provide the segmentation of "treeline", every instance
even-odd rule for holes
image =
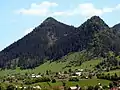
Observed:
[[[115,73],[114,75],[106,74],[98,74],[96,75],[98,79],[104,79],[114,81],[120,80],[120,76],[119,76]]]

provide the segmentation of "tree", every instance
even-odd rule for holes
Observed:
[[[67,71],[64,71],[64,74],[67,74]]]
[[[88,76],[91,80],[92,78],[92,74],[89,74]]]
[[[75,81],[75,82],[79,81],[79,79],[75,77],[71,77],[73,78],[69,78],[69,81]]]
[[[15,88],[16,87],[12,84],[11,84],[7,86],[7,90],[14,90]]]
[[[52,79],[52,83],[56,83],[56,80],[54,79]]]
[[[113,88],[113,83],[109,83],[109,87],[112,88]]]
[[[70,74],[72,71],[71,69],[68,70]]]
[[[99,85],[96,85],[94,88],[94,90],[98,90],[99,89]]]
[[[92,86],[88,86],[88,89],[86,90],[94,90],[94,87]]]
[[[64,82],[62,82],[64,89],[64,90],[68,90],[66,88],[66,83]]]
[[[49,71],[47,69],[46,71],[46,75],[49,75]]]
[[[5,85],[0,83],[0,90],[6,90]]]

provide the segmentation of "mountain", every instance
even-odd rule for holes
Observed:
[[[87,48],[89,43],[91,42],[94,37],[94,35],[100,32],[100,31],[109,30],[109,26],[99,17],[98,16],[94,16],[89,19],[84,23],[80,26],[78,28],[79,32],[80,31],[79,35],[81,39],[79,40],[82,40],[84,48],[86,49]]]
[[[111,28],[114,30],[120,31],[120,23],[115,25]]]
[[[97,16],[93,16],[80,26],[78,28],[64,24],[51,17],[49,17],[44,21],[30,33],[21,39],[14,43],[9,46],[2,51],[0,53],[0,68],[14,68],[17,66],[21,67],[22,68],[33,68],[45,62],[45,60],[56,60],[68,54],[68,53],[81,51],[85,50],[90,51],[93,55],[95,58],[98,54],[100,56],[104,56],[104,54],[110,51],[112,51],[118,54],[120,50],[119,47],[119,40],[120,42],[119,36],[115,33],[113,31],[101,18]],[[105,53],[103,52],[104,50],[105,52]]]
[[[58,41],[56,41],[56,45],[55,43],[54,47],[51,47],[49,52],[49,49],[47,53],[50,53],[47,55],[51,58],[49,59],[54,59],[54,60],[58,59],[63,56],[69,53],[70,52],[74,52],[81,51],[87,49],[88,46],[91,41],[92,41],[94,34],[99,32],[100,31],[104,30],[108,30],[109,28],[107,24],[99,17],[97,16],[93,16],[93,17],[89,19],[79,27],[75,29],[73,33],[70,34],[63,38],[62,38]]]
[[[74,31],[76,29],[72,26],[69,26],[59,22],[53,18],[52,17],[48,17],[44,22],[33,30],[34,31],[25,36],[21,39],[14,43],[9,46],[2,51],[0,53],[0,67],[5,67],[10,68],[8,67],[13,67],[13,65],[17,65],[21,67],[27,68],[31,68],[36,66],[43,62],[43,60],[46,56],[46,54],[47,50],[55,44],[55,42],[64,37],[68,35]]]

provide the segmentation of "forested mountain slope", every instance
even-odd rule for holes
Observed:
[[[56,60],[66,55],[71,52],[75,52],[80,51],[78,52],[85,50],[90,53],[91,53],[92,57],[98,57],[96,56],[105,57],[106,53],[110,51],[112,51],[117,55],[119,55],[120,49],[120,39],[119,34],[114,32],[113,28],[109,28],[109,27],[101,18],[97,16],[93,16],[84,23],[77,28],[72,26],[67,25],[60,22],[51,17],[48,18],[44,21],[30,33],[27,35],[23,37],[23,38],[12,44],[0,52],[0,68],[14,68],[17,66],[21,67],[22,68],[33,68],[43,63],[45,59],[50,60]]]

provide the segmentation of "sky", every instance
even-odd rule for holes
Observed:
[[[11,44],[24,36],[32,31],[33,29],[34,28],[41,24],[47,17],[52,17],[64,23],[75,26],[76,27],[80,26],[83,22],[92,16],[96,15],[99,16],[111,27],[116,24],[119,23],[120,23],[120,0],[45,0],[47,1],[43,0],[0,0],[0,51]]]

